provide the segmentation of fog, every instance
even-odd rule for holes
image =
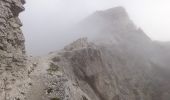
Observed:
[[[77,38],[80,36],[75,36],[69,32],[65,33],[60,32],[67,27],[71,26],[78,22],[87,16],[98,10],[103,10],[114,7],[119,6],[123,6],[127,11],[130,17],[138,27],[141,27],[150,38],[154,40],[165,41],[169,41],[170,39],[170,33],[169,35],[170,30],[169,25],[170,27],[170,1],[168,0],[27,0],[27,2],[25,5],[26,10],[20,16],[22,23],[23,21],[23,25],[22,29],[26,39],[26,44],[27,52],[32,55],[40,55],[45,54],[51,51],[56,51],[54,50],[60,49],[65,45]]]

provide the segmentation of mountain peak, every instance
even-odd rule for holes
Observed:
[[[116,13],[114,14],[120,13],[127,14],[126,10],[124,10],[126,9],[120,6],[118,7],[116,7],[105,10],[104,12],[111,13]]]
[[[125,10],[126,9],[120,6],[118,7],[116,7],[105,10],[101,11],[98,11],[94,14],[106,16],[118,19],[123,18],[129,18],[128,15],[127,11]]]
[[[84,23],[85,22],[86,24],[89,23],[87,24],[94,23],[94,24],[98,23],[97,27],[98,26],[100,26],[101,25],[103,29],[103,25],[107,25],[116,27],[117,25],[120,26],[116,29],[119,29],[121,27],[125,27],[130,24],[131,24],[132,27],[136,28],[136,27],[131,20],[128,15],[127,11],[123,7],[119,6],[120,7],[116,7],[105,10],[99,11],[97,11],[88,17],[84,19],[86,20],[81,21]],[[120,25],[117,24],[119,23]],[[95,26],[97,25],[93,25]]]
[[[133,43],[140,42],[141,46],[142,45],[146,44],[142,42],[149,41],[150,43],[150,38],[140,29],[137,27],[129,17],[127,12],[126,11],[123,7],[114,7],[116,8],[111,8],[107,10],[99,11],[97,11],[80,22],[76,30],[78,30],[77,34],[78,33],[86,33],[83,36],[87,37],[88,36],[94,40],[102,39],[102,41],[110,43],[109,38],[112,42],[117,43],[127,43],[131,41]],[[114,40],[116,41],[113,41]]]

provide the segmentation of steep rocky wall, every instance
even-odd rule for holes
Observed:
[[[143,66],[139,64],[133,65],[134,62],[127,59],[123,57],[123,54],[117,51],[112,49],[112,47],[108,47],[102,48],[102,47],[86,41],[84,41],[83,44],[87,44],[85,46],[78,49],[73,49],[72,50],[61,53],[59,57],[57,58],[61,60],[54,60],[58,65],[59,66],[63,67],[63,69],[66,75],[68,75],[69,79],[75,82],[75,86],[76,86],[80,87],[82,91],[86,93],[91,99],[92,100],[155,100],[153,99],[152,98],[152,93],[151,86],[147,87],[150,83],[150,79],[145,70],[147,66],[148,62],[144,62],[147,64],[142,64],[146,67],[144,68],[140,66]],[[79,46],[80,40],[78,40],[76,44],[75,42],[72,44],[73,48],[76,46]]]
[[[23,70],[25,70],[26,57],[25,56],[25,50],[24,41],[25,41],[24,37],[20,28],[22,25],[22,24],[18,17],[19,13],[23,11],[24,9],[23,4],[26,2],[23,0],[0,0],[0,100],[23,100],[24,96],[24,91],[20,90],[21,89],[23,85],[20,84],[26,75]]]

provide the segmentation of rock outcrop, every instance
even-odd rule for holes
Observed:
[[[24,9],[23,4],[26,2],[23,0],[0,0],[0,100],[24,100],[24,96],[25,92],[24,87],[25,89],[25,84],[23,80],[26,78],[27,74],[25,70],[26,68],[26,59],[25,52],[24,37],[20,28],[22,25],[22,24],[18,17],[19,13],[23,11]]]

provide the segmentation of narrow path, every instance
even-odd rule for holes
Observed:
[[[32,73],[30,74],[30,78],[32,83],[29,85],[33,85],[32,86],[29,93],[31,93],[27,95],[28,100],[46,100],[48,99],[44,97],[44,92],[45,86],[44,82],[45,84],[44,76],[47,72],[46,70],[47,70],[49,66],[48,59],[47,57],[40,57],[38,58],[34,61],[32,62],[36,63],[36,66]],[[32,95],[35,94],[37,95]]]

